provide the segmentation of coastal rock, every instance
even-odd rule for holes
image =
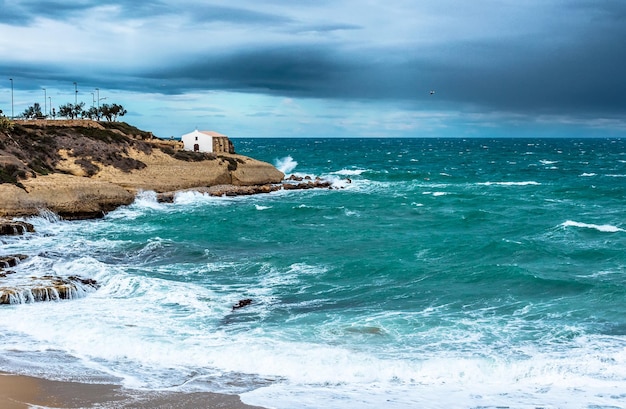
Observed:
[[[20,235],[24,234],[28,232],[34,232],[34,228],[32,224],[20,221],[16,221],[4,219],[0,219],[0,235]]]
[[[237,161],[237,168],[231,171],[231,180],[230,184],[238,186],[243,186],[262,185],[278,183],[282,181],[285,175],[274,167],[264,162],[238,155],[228,155]]]
[[[192,152],[180,151],[180,143],[156,140],[153,135],[123,123],[100,123],[93,121],[27,121],[19,122],[12,134],[0,132],[0,190],[0,217],[37,215],[45,208],[67,219],[96,218],[117,207],[132,203],[139,191],[168,192],[221,185],[252,186],[280,183],[285,175],[270,164],[240,155],[227,153],[196,155]]]
[[[0,304],[18,304],[47,301],[57,301],[67,299],[73,299],[82,297],[89,292],[94,291],[99,287],[98,283],[92,279],[87,279],[76,276],[64,277],[48,275],[41,277],[32,277],[33,284],[24,284],[13,286],[6,286],[0,287]]]
[[[0,197],[4,198],[0,202],[0,215],[22,216],[39,214],[41,210],[47,209],[67,219],[75,219],[101,217],[107,212],[121,205],[133,203],[134,195],[121,187],[109,182],[98,181],[87,178],[63,174],[52,174],[22,181],[24,189],[8,184],[0,184]]]
[[[3,269],[17,266],[21,261],[25,260],[28,256],[21,254],[15,254],[17,255],[1,256],[0,259],[0,274],[2,270]],[[1,274],[0,277],[2,277]]]

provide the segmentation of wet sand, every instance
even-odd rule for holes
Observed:
[[[51,381],[27,376],[9,374],[0,372],[0,407],[4,409],[27,409],[32,407],[57,408],[68,409],[72,408],[151,409],[155,408],[168,409],[200,409],[209,408],[232,409],[263,409],[258,407],[243,404],[238,396],[218,394],[203,392],[192,393],[172,392],[152,392],[128,390],[116,385],[102,384],[87,384],[72,382]]]

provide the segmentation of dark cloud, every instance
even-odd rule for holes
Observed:
[[[28,11],[15,2],[10,0],[0,0],[0,24],[5,24],[15,26],[19,26],[24,25],[31,21],[31,17]]]
[[[78,1],[74,2],[60,1],[45,1],[12,1],[9,9],[19,10],[24,17],[21,23],[29,23],[38,17],[42,17],[59,20],[65,20],[79,13],[90,9],[99,3],[95,1]]]
[[[280,15],[251,10],[250,9],[200,4],[199,4],[194,6],[191,15],[192,21],[205,23],[210,22],[226,22],[240,24],[283,24],[291,22],[291,19]]]
[[[561,14],[536,16],[543,21],[537,30],[515,29],[510,32],[492,33],[484,26],[485,35],[452,35],[445,41],[418,41],[410,31],[396,42],[367,43],[372,33],[371,20],[320,14],[316,19],[298,20],[308,8],[315,9],[317,2],[304,2],[290,8],[291,14],[280,14],[281,7],[267,8],[239,2],[242,7],[150,1],[114,0],[111,4],[121,6],[123,18],[145,18],[151,16],[186,16],[194,25],[221,22],[253,29],[244,32],[248,37],[237,38],[229,51],[216,50],[210,40],[212,33],[207,31],[207,45],[202,52],[187,53],[182,42],[180,51],[160,63],[139,63],[132,69],[123,70],[108,62],[99,65],[21,64],[0,61],[0,73],[13,76],[17,72],[35,82],[57,82],[62,85],[76,81],[82,84],[135,91],[174,94],[200,90],[223,90],[305,98],[352,99],[372,101],[399,101],[419,107],[437,105],[461,109],[468,107],[486,111],[507,111],[525,114],[562,114],[623,116],[626,111],[626,32],[626,3],[622,0],[574,0],[562,6],[552,2],[547,9]],[[102,4],[98,0],[67,3],[56,1],[1,2],[0,22],[14,25],[25,24],[36,15],[65,19]],[[472,15],[493,18],[482,1]],[[278,39],[264,34],[277,28],[283,36]],[[288,7],[288,2],[272,0],[271,5]],[[436,90],[435,96],[428,95],[430,89]],[[438,26],[436,32],[448,34]],[[457,28],[445,26],[451,33]]]

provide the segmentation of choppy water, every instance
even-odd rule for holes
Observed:
[[[24,253],[31,257],[16,268],[16,276],[49,273],[96,278],[103,287],[77,300],[0,307],[0,368],[54,378],[90,381],[113,380],[137,388],[199,390],[240,393],[245,402],[275,408],[473,408],[477,407],[552,408],[626,408],[626,140],[414,139],[235,139],[237,152],[276,164],[288,173],[331,178],[338,189],[279,192],[249,197],[214,198],[192,193],[178,194],[174,204],[158,204],[148,191],[133,204],[98,221],[62,222],[49,217],[32,218],[38,233],[28,238],[2,238],[1,254]],[[253,305],[233,311],[232,305],[247,297]]]

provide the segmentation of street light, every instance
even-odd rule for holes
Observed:
[[[91,92],[92,98],[92,107],[95,107],[95,101],[96,103],[95,99],[94,92]]]
[[[99,110],[99,100],[100,102],[99,93],[99,88],[95,88],[95,89],[97,93],[98,108]]]
[[[14,117],[14,107],[13,90],[13,80],[14,79],[10,78],[11,84],[11,119],[15,118]]]
[[[46,115],[46,109],[47,99],[46,88],[42,88],[44,92],[44,111],[43,113],[45,117]]]
[[[52,108],[51,97],[48,97],[49,103],[49,105],[48,110],[50,116],[51,114]]]
[[[73,83],[75,87],[75,105],[77,105],[77,93],[78,95],[77,86],[77,82],[73,82]]]

